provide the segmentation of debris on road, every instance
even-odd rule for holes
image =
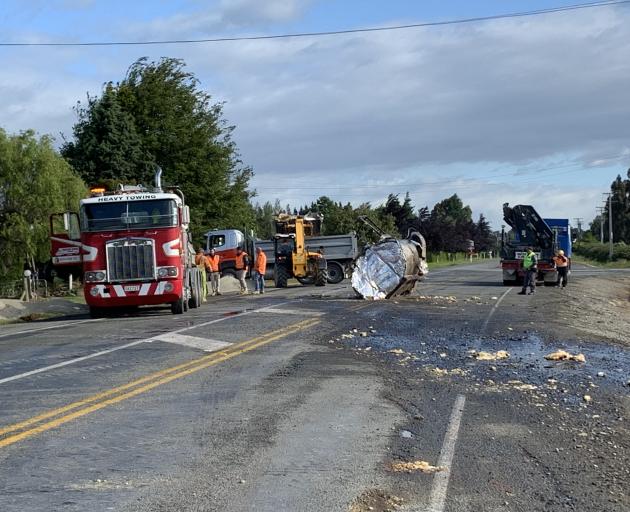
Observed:
[[[491,361],[507,359],[511,356],[506,350],[500,350],[493,353],[482,351],[472,351],[471,353],[473,358],[480,361]]]
[[[381,235],[381,241],[367,248],[364,254],[355,261],[352,277],[352,286],[356,293],[366,299],[378,300],[391,298],[401,295],[408,295],[413,289],[417,281],[428,272],[428,266],[426,260],[426,243],[423,237],[417,232],[410,232],[408,239],[396,239],[378,229],[368,218],[360,218]]]
[[[547,360],[558,361],[571,361],[585,363],[586,361],[585,355],[581,353],[573,355],[566,351],[562,350],[557,351],[549,354],[543,357]]]
[[[349,512],[358,512],[383,511],[399,509],[403,505],[404,501],[403,499],[397,496],[389,494],[380,490],[368,490],[361,495],[350,507]]]
[[[399,355],[403,355],[407,353],[406,352],[399,348],[395,349],[393,349],[388,351],[388,353]]]
[[[583,398],[584,402],[588,403],[592,402],[592,397],[589,395],[584,395]]]
[[[446,468],[441,466],[434,466],[425,461],[415,461],[413,462],[396,462],[391,464],[391,468],[393,472],[403,472],[407,473],[420,472],[427,474],[432,474],[437,472],[441,472],[446,470]]]

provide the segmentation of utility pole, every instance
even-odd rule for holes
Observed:
[[[612,193],[606,193],[603,195],[608,197],[608,209],[609,231],[609,258],[612,262],[613,254],[613,234],[612,211]]]
[[[582,218],[574,218],[575,222],[576,221],[578,233],[578,237],[577,238],[578,242],[581,241],[582,237],[582,223],[584,219]]]
[[[601,206],[597,207],[596,208],[596,209],[600,218],[600,241],[602,245],[604,242],[604,217],[605,207]]]

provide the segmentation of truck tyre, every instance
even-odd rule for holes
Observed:
[[[186,302],[183,297],[180,297],[179,299],[172,303],[171,304],[171,310],[172,314],[184,314]]]
[[[318,269],[318,271],[315,278],[315,286],[325,286],[328,280],[328,269]]]
[[[284,266],[280,266],[276,265],[274,271],[274,283],[277,288],[286,288],[288,284],[288,278],[289,278],[287,270]]]
[[[201,277],[200,273],[198,269],[194,269],[191,275],[191,296],[188,302],[189,307],[192,309],[200,307],[201,303],[201,296],[202,292],[201,287]]]
[[[296,277],[296,281],[297,279],[299,283],[303,285],[313,285],[315,281],[313,277],[311,276],[307,276],[303,277]]]
[[[337,284],[343,281],[344,277],[345,277],[344,272],[343,266],[339,263],[334,261],[328,261],[328,275],[327,282],[331,284]]]

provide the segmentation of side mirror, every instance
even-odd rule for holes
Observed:
[[[71,222],[70,218],[71,214],[70,212],[65,212],[63,215],[63,217],[64,231],[69,232],[70,230]]]
[[[189,224],[190,222],[190,209],[188,205],[184,205],[182,209],[182,224]]]

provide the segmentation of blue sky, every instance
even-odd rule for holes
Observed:
[[[0,48],[0,126],[11,133],[30,128],[42,133],[70,135],[74,120],[73,105],[87,93],[98,94],[104,81],[121,79],[131,63],[140,56],[183,58],[206,90],[218,101],[225,101],[226,120],[238,127],[234,135],[244,162],[254,168],[258,199],[300,205],[324,194],[341,201],[380,203],[390,191],[403,195],[408,190],[417,206],[429,205],[456,192],[477,214],[483,212],[498,226],[502,202],[534,204],[544,216],[592,218],[610,181],[630,167],[630,46],[630,7],[605,7],[565,13],[461,25],[311,39],[166,46],[99,48]],[[191,38],[331,30],[473,17],[574,4],[566,1],[481,1],[233,0],[201,1],[4,0],[0,20],[0,40],[10,41],[86,41]]]

